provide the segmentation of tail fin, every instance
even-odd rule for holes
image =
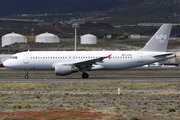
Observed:
[[[149,41],[140,51],[153,51],[162,52],[166,52],[167,47],[168,43],[171,30],[172,26],[172,24],[163,24],[160,28]]]

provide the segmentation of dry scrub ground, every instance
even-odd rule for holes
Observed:
[[[161,120],[168,119],[180,120],[180,81],[176,80],[155,80],[149,81],[145,80],[137,81],[131,81],[127,79],[126,80],[106,81],[58,81],[50,82],[46,81],[36,82],[0,82],[0,116],[3,111],[4,112],[25,111],[37,111],[49,109],[62,109],[69,110],[78,108],[79,109],[86,109],[90,110],[94,112],[100,112],[105,115],[100,119],[112,119],[117,120],[121,119],[144,120]],[[159,74],[173,76],[178,76],[178,71],[171,72],[169,71],[161,71],[160,73],[156,71],[157,75]],[[149,75],[152,77],[153,71],[148,71],[146,72],[141,72],[141,76]],[[136,71],[129,71],[131,77],[135,76]],[[115,77],[123,73],[125,77],[128,71],[118,73]],[[121,90],[121,94],[118,94],[118,88],[122,89]],[[93,73],[95,77],[99,73]],[[13,74],[14,71],[9,71]],[[1,117],[5,119],[2,114]],[[36,74],[42,74],[42,72]]]
[[[71,81],[63,82],[1,82],[0,87],[0,101],[1,99],[0,107],[0,111],[5,112],[3,111],[9,112],[21,110],[25,111],[32,110],[36,110],[54,108],[63,108],[67,109],[80,108],[86,108],[90,109],[94,111],[99,111],[105,114],[111,114],[111,117],[106,118],[117,119],[130,119],[133,115],[138,117],[138,119],[146,120],[157,119],[180,119],[180,93],[179,91],[180,85],[179,81],[131,81],[126,80],[122,81],[98,81],[86,82],[88,81],[80,82],[69,82]],[[171,106],[175,110],[173,111],[167,110]],[[121,88],[121,95],[118,94],[118,88]],[[19,105],[22,107],[17,107]],[[25,103],[26,105],[22,105]]]

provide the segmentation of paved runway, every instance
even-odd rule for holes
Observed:
[[[124,71],[142,71],[146,70],[144,71],[158,70],[180,70],[180,67],[134,67],[136,68],[122,69],[122,71],[126,70]],[[12,69],[4,68],[5,67],[0,67],[0,71],[14,71]],[[113,71],[112,69],[111,71]],[[116,71],[116,70],[115,69],[115,71]]]
[[[31,77],[28,79],[24,79],[23,77],[21,78],[0,78],[0,81],[105,81],[122,80],[179,80],[180,82],[180,77],[116,77],[112,78],[104,77],[91,77],[87,79],[84,79],[80,77],[78,78],[57,78],[59,77],[55,78],[31,78]],[[155,71],[160,70],[180,70],[180,67],[138,67],[136,68],[127,69],[124,71],[148,71],[157,70]],[[8,71],[10,70],[11,72],[11,69],[1,68],[0,71]]]
[[[177,82],[177,79],[180,83],[180,77],[122,77],[112,78],[102,77],[99,77],[95,78],[90,78],[86,79],[80,78],[31,78],[27,79],[21,78],[1,78],[0,81],[112,81],[116,80],[114,81],[123,80],[134,80],[138,81],[137,80],[141,81],[146,80],[150,81],[157,80],[172,80],[172,81],[176,80]]]

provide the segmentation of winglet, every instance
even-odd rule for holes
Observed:
[[[106,57],[110,59],[112,54],[111,54]]]

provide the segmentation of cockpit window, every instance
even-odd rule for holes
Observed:
[[[13,56],[9,59],[17,59],[17,56]]]

